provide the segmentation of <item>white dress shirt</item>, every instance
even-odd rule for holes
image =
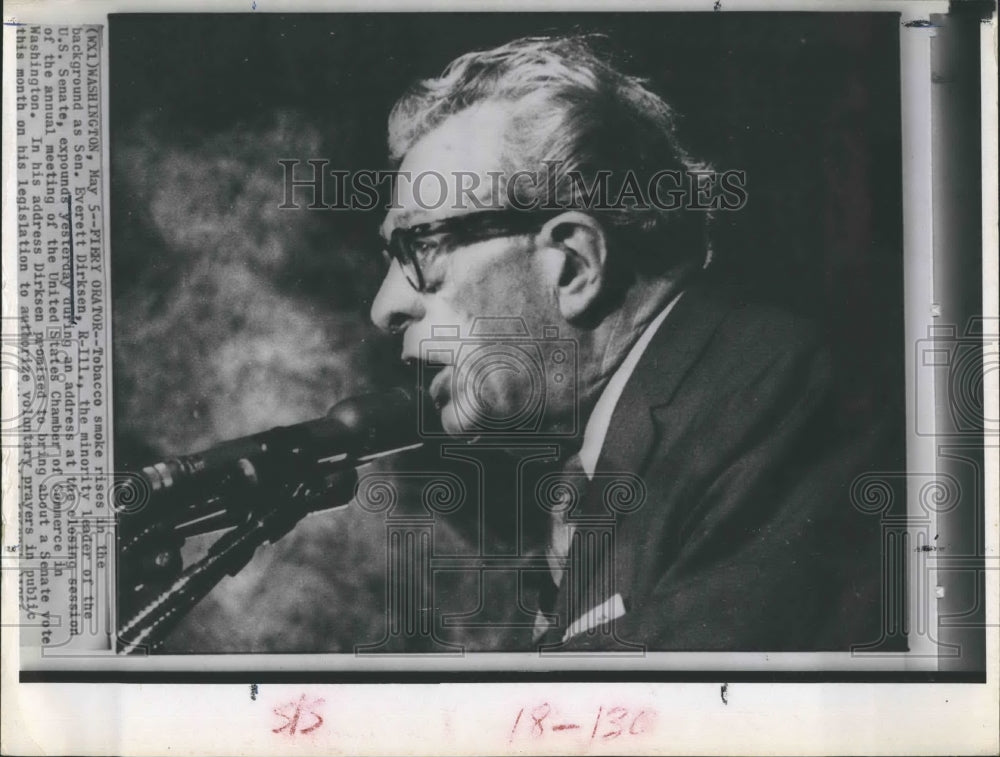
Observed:
[[[596,467],[614,411],[625,387],[635,368],[656,332],[684,293],[682,292],[673,298],[648,325],[611,378],[597,401],[585,427],[583,442],[579,455],[581,465],[589,480],[593,478]]]
[[[672,299],[648,325],[604,388],[586,424],[582,446],[577,455],[581,467],[588,480],[593,479],[600,454],[603,447],[614,411],[627,383],[657,330],[682,296],[683,292]],[[558,586],[562,583],[567,567],[568,555],[574,528],[566,519],[567,513],[563,510],[553,511],[546,555],[553,581]],[[616,594],[596,607],[590,609],[570,624],[565,633],[564,640],[625,614],[624,606],[620,595]],[[536,639],[541,637],[550,625],[540,611],[536,616],[535,625]]]

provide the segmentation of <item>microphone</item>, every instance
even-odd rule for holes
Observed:
[[[278,540],[307,513],[347,505],[358,481],[355,467],[373,458],[421,446],[417,405],[424,393],[397,387],[389,391],[349,398],[333,406],[324,417],[220,443],[202,452],[165,458],[145,467],[137,474],[127,474],[119,485],[119,501],[131,501],[136,507],[120,510],[119,551],[119,573],[132,581],[120,596],[119,611],[129,619],[118,630],[125,651],[161,635],[226,575],[234,575],[250,560],[258,545]],[[229,528],[198,562],[184,569],[181,550],[186,537]]]
[[[303,477],[353,466],[384,454],[420,445],[417,413],[418,391],[398,387],[389,391],[352,397],[332,406],[325,417],[293,425],[276,427],[266,431],[221,443],[201,452],[169,457],[142,468],[140,474],[153,498],[175,493],[221,496],[248,487],[278,487],[299,482]]]

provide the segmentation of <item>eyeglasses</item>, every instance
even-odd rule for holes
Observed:
[[[396,260],[409,283],[417,292],[429,291],[422,270],[438,255],[462,246],[499,237],[523,234],[537,230],[552,213],[506,209],[480,211],[411,226],[394,229],[384,247],[383,254],[388,264]]]

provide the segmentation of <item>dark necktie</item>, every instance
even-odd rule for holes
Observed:
[[[560,587],[565,580],[573,531],[573,527],[569,520],[570,511],[584,495],[588,479],[582,467],[578,454],[574,453],[563,462],[559,479],[545,488],[553,494],[550,500],[551,510],[548,535],[545,553],[550,571],[538,577],[538,610],[533,636],[535,643],[558,642],[568,619],[554,617]]]

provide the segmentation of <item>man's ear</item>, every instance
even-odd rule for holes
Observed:
[[[542,228],[537,239],[538,246],[557,252],[558,278],[555,291],[562,316],[570,322],[578,321],[594,308],[595,304],[606,288],[607,280],[607,241],[603,226],[590,215],[577,211],[568,211],[549,220]]]

